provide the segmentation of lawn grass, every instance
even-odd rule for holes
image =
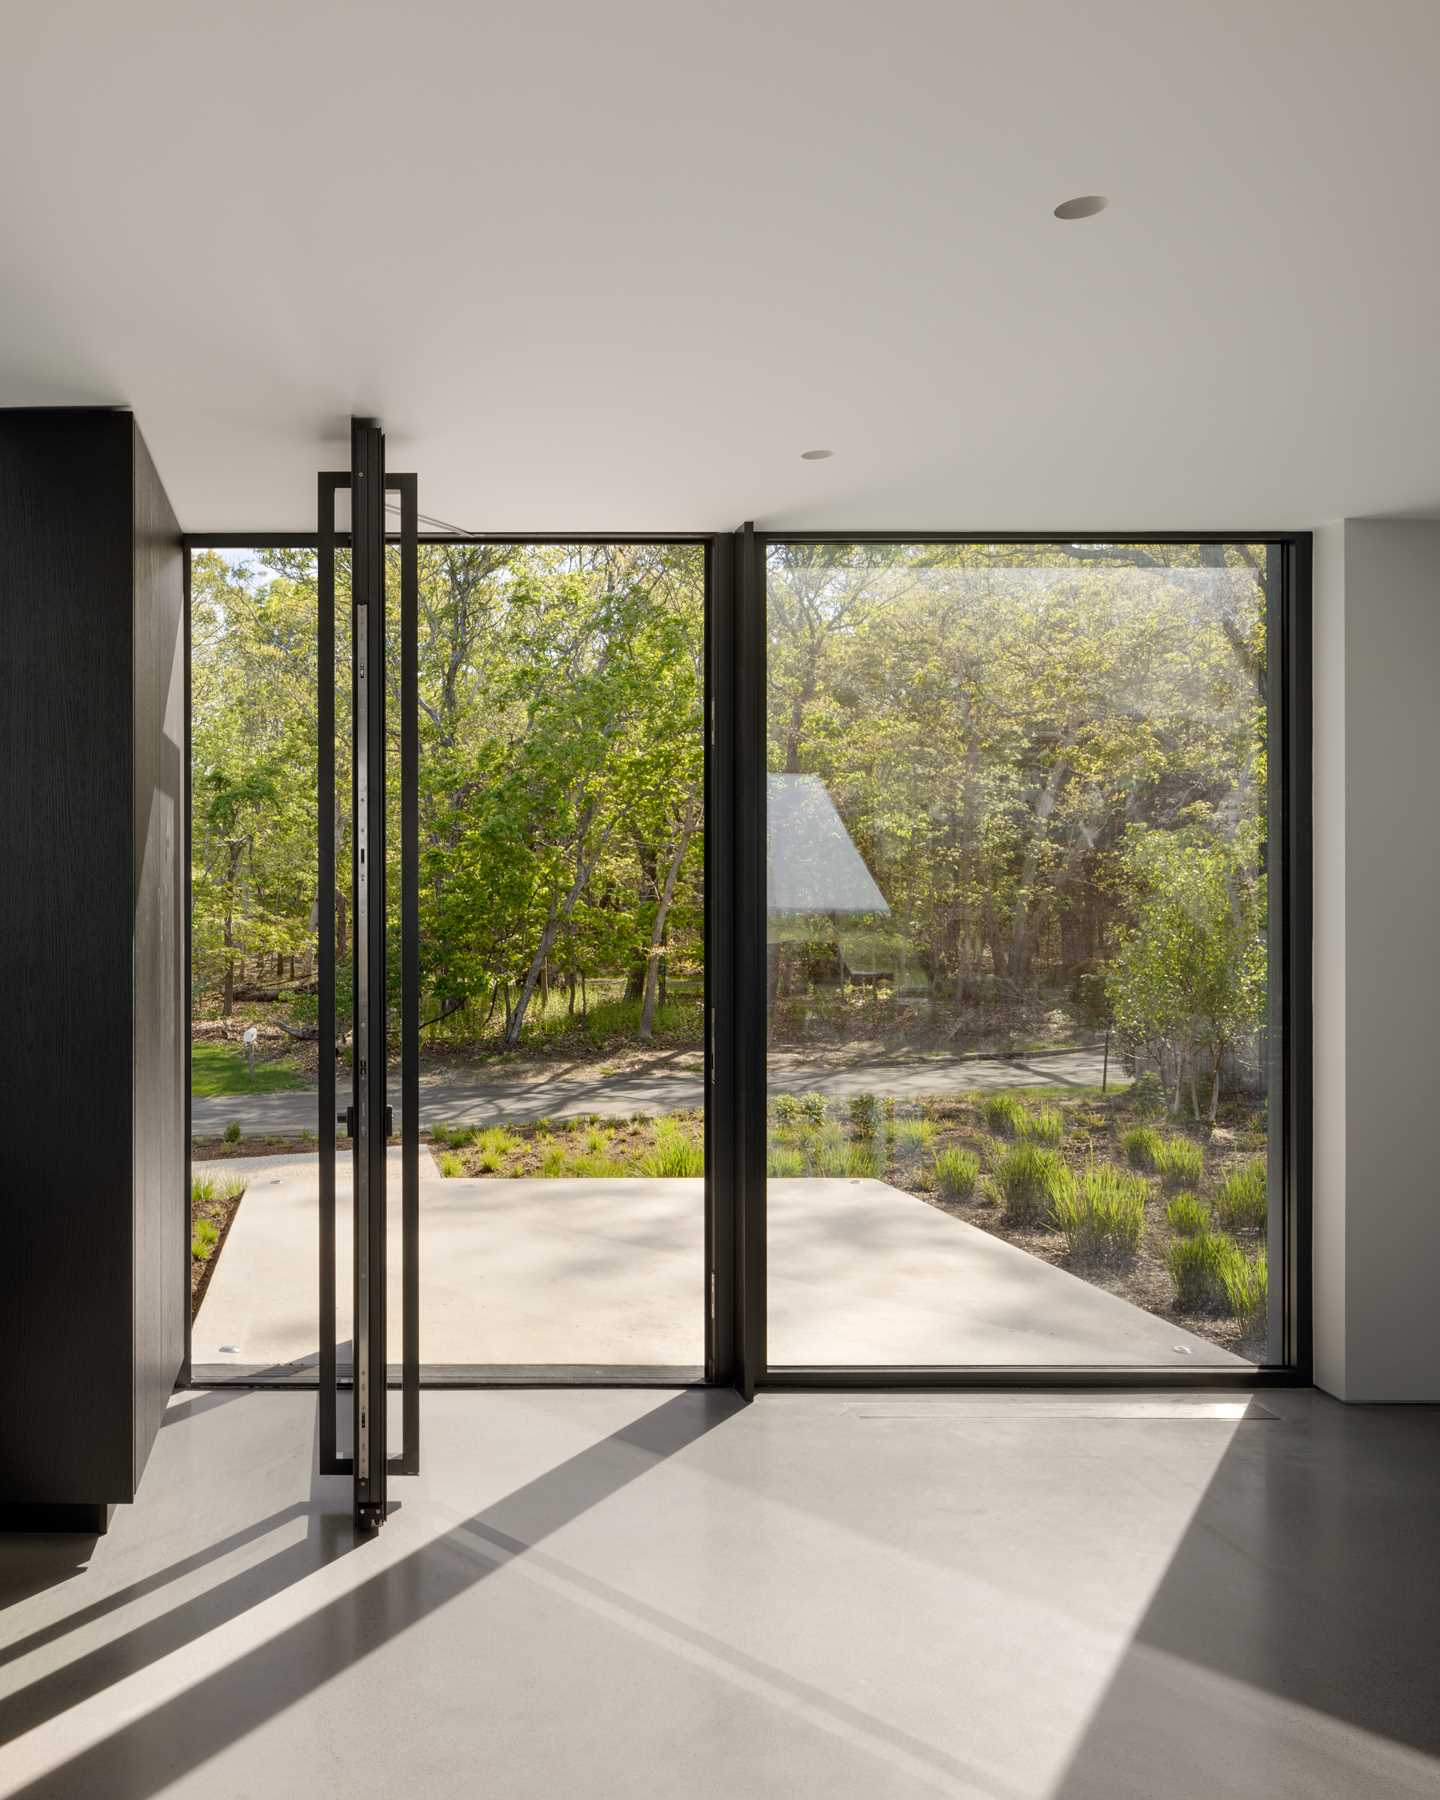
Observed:
[[[191,1094],[199,1098],[248,1095],[300,1090],[309,1085],[297,1069],[286,1061],[259,1062],[253,1074],[247,1069],[244,1050],[228,1043],[198,1042],[191,1046]]]

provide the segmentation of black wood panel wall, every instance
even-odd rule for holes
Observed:
[[[7,1117],[0,1135],[0,1502],[96,1508],[132,1498],[183,1352],[183,866],[182,566],[176,522],[130,414],[106,409],[0,411],[0,1004],[0,1089]]]

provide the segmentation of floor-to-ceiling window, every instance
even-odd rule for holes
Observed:
[[[1282,1127],[1292,1052],[1284,1027],[1282,545],[1275,542],[997,542],[813,538],[765,543],[766,725],[734,750],[766,758],[765,989],[767,1270],[740,1298],[767,1325],[767,1367],[1247,1369],[1293,1360],[1294,1180]],[[705,1192],[705,545],[693,542],[455,540],[421,545],[418,608],[421,1360],[428,1370],[579,1378],[617,1369],[694,1380],[706,1361],[706,1312],[726,1305],[728,1179],[711,1196],[720,1257],[707,1284]],[[318,1216],[316,565],[308,548],[192,551],[192,928],[195,1364],[205,1377],[304,1378],[315,1366]],[[345,552],[336,563],[334,837],[337,1101],[350,1090],[350,595]],[[394,659],[388,672],[391,1015],[398,1035],[401,695]],[[349,1263],[349,1157],[342,1127],[336,1182],[338,1264]],[[341,1276],[336,1324],[341,1375],[348,1356],[349,1287]]]
[[[1268,888],[1274,833],[1269,619],[1280,560],[1267,544],[876,542],[781,541],[767,547],[768,1365],[1046,1365],[1237,1369],[1282,1359],[1269,1283],[1280,1273],[1272,1131],[1276,955]]]

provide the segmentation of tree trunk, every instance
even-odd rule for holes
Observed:
[[[639,1032],[641,1041],[648,1041],[652,1038],[658,986],[659,966],[669,913],[672,905],[680,867],[694,831],[698,786],[693,781],[687,794],[680,832],[669,861],[652,928],[650,953],[647,964],[644,995]]]
[[[231,840],[227,844],[226,894],[223,939],[227,952],[233,952],[234,945],[233,922],[234,893],[243,852],[243,840]],[[222,1006],[223,1015],[228,1018],[233,1011],[235,995],[235,957],[227,953]]]
[[[587,862],[583,848],[584,838],[596,810],[593,804],[587,810],[577,834],[576,874],[565,900],[558,907],[552,900],[552,908],[542,932],[540,943],[532,959],[513,1013],[508,1023],[505,1042],[509,1048],[518,1044],[526,1012],[559,929],[567,923],[580,896],[599,861],[609,837],[609,831],[602,833]]]
[[[1018,989],[1023,985],[1028,969],[1031,951],[1029,926],[1031,891],[1049,821],[1070,773],[1069,761],[1062,759],[1055,764],[1035,802],[1029,838],[1024,854],[1012,920],[1010,956],[1010,974]]]

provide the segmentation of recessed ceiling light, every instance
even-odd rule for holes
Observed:
[[[1100,195],[1084,195],[1066,201],[1054,207],[1054,216],[1058,219],[1069,221],[1091,217],[1103,211],[1109,204],[1108,197]]]
[[[824,460],[833,456],[834,452],[828,449],[812,449],[801,453],[801,459],[815,461]]]

